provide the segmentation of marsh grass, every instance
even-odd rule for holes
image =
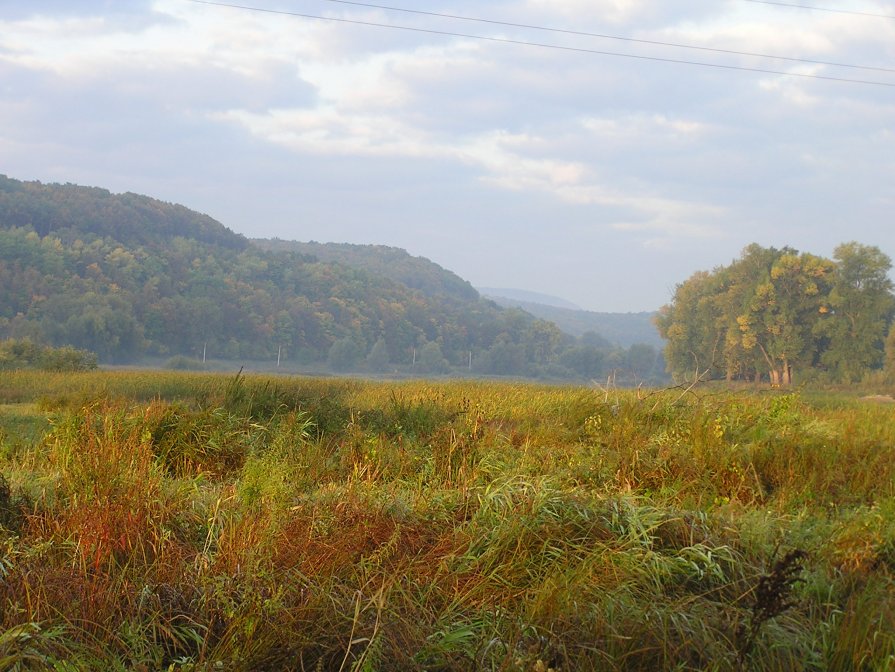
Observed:
[[[0,492],[0,660],[7,669],[230,670],[739,670],[893,669],[895,658],[895,494],[892,489],[895,428],[889,407],[788,394],[610,391],[488,383],[389,383],[186,373],[109,372],[77,374],[14,374],[0,383],[5,413],[30,419],[4,423]],[[788,571],[774,565],[782,556],[801,559]],[[779,609],[765,597],[775,575]]]

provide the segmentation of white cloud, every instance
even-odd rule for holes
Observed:
[[[654,148],[658,145],[683,145],[694,144],[704,140],[711,130],[708,124],[700,120],[679,118],[671,118],[661,113],[646,114],[639,113],[631,115],[610,117],[584,117],[579,122],[582,128],[603,146],[626,147],[634,146],[638,149],[648,146]]]
[[[645,8],[654,3],[648,0],[528,0],[527,5],[530,9],[548,15],[578,22],[589,19],[598,18],[613,23],[617,23],[631,18],[642,12]]]
[[[254,134],[297,151],[352,156],[402,157],[448,159],[472,166],[480,175],[479,180],[485,184],[516,192],[543,192],[567,203],[625,210],[638,218],[637,222],[624,222],[613,225],[619,231],[650,231],[685,237],[704,237],[718,234],[717,228],[704,222],[724,214],[723,208],[650,195],[641,189],[627,190],[598,176],[584,163],[556,158],[534,158],[526,151],[532,146],[540,152],[549,141],[532,134],[512,134],[500,131],[466,139],[456,144],[444,144],[420,131],[389,117],[346,116],[333,108],[309,110],[276,110],[262,115],[234,112],[225,113],[222,117],[241,124]],[[690,133],[698,131],[697,125],[685,122],[670,122],[662,116],[651,120],[652,126]]]
[[[806,109],[817,108],[824,104],[824,98],[811,94],[801,82],[784,76],[776,76],[772,78],[763,77],[759,84],[762,90],[777,94],[781,101],[794,107]],[[809,68],[798,69],[804,71]]]

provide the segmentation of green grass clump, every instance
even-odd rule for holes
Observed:
[[[61,376],[18,372],[2,379],[0,455],[0,667],[7,669],[114,670],[644,670],[895,670],[895,491],[895,427],[889,406],[781,393],[598,392],[586,389],[486,383],[390,383],[191,373],[99,372]]]

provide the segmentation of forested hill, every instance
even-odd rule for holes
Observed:
[[[181,237],[212,245],[243,251],[249,244],[247,239],[233,232],[209,216],[195,212],[183,206],[163,202],[149,197],[131,193],[113,194],[105,189],[67,184],[63,185],[18,181],[0,174],[0,225],[3,229],[28,227],[41,237],[54,236],[64,241],[76,238],[106,238],[119,241],[130,246],[165,247],[173,237]]]
[[[130,362],[146,356],[199,355],[205,348],[210,358],[238,360],[283,358],[296,364],[323,363],[333,370],[438,373],[454,367],[471,373],[584,378],[603,376],[607,370],[630,369],[637,377],[662,370],[654,352],[619,350],[575,341],[551,323],[483,299],[465,281],[439,267],[392,248],[355,249],[349,246],[254,245],[207,216],[144,196],[112,193],[102,189],[0,179],[0,338],[25,338],[50,345],[69,345],[92,351],[104,362]],[[348,258],[368,260],[359,267],[348,267]]]
[[[278,239],[256,239],[251,241],[263,250],[296,252],[324,262],[334,262],[387,278],[419,291],[428,296],[444,296],[466,301],[476,301],[479,297],[478,293],[470,283],[452,272],[425,258],[412,256],[405,250],[389,246],[287,241]]]

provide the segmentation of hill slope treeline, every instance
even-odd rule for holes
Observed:
[[[0,177],[0,335],[92,350],[105,362],[130,362],[143,356],[196,355],[206,348],[209,356],[221,359],[267,359],[282,355],[299,363],[326,362],[335,370],[388,370],[414,362],[418,373],[437,373],[456,366],[487,374],[586,376],[603,375],[605,368],[626,365],[627,353],[592,348],[582,355],[582,347],[552,324],[520,310],[505,310],[484,299],[466,282],[426,260],[416,260],[395,248],[382,248],[378,265],[349,266],[354,246],[294,246],[276,241],[254,244],[212,219],[183,207],[133,194],[113,194],[103,189],[19,181]],[[654,353],[634,353],[643,372],[657,369]]]
[[[461,301],[478,301],[479,293],[468,281],[425,258],[413,256],[403,249],[390,246],[289,241],[277,239],[255,239],[251,242],[264,250],[276,252],[293,252],[328,263],[335,263],[362,270],[373,275],[384,277],[430,297],[448,297]]]

